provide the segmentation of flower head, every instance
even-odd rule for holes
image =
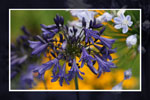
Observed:
[[[117,30],[118,29],[122,28],[122,33],[127,33],[128,31],[128,25],[130,27],[133,23],[131,20],[131,16],[130,15],[124,16],[123,12],[122,14],[121,12],[120,16],[114,18],[114,21],[116,25],[114,26]]]
[[[98,73],[99,73],[98,77],[100,77],[100,75],[104,72],[110,72],[110,68],[115,68],[116,66],[111,62],[109,62],[102,60],[103,59],[99,56],[95,55],[95,57],[97,61],[99,66]]]
[[[54,82],[58,80],[59,77],[59,82],[61,87],[63,83],[63,81],[64,79],[66,83],[69,84],[68,76],[67,75],[65,71],[66,67],[66,63],[64,63],[62,67],[62,69],[60,69],[60,70],[57,74],[53,74],[52,78],[53,77],[54,78],[50,81]]]
[[[28,40],[30,47],[33,49],[32,54],[33,55],[39,55],[43,52],[45,51],[48,46],[48,45],[47,41],[46,41],[39,36],[36,37],[40,40],[38,41],[32,41]]]
[[[126,45],[127,43],[128,48],[130,48],[135,45],[136,45],[137,41],[137,34],[132,35],[128,36],[126,40]]]
[[[80,71],[76,63],[76,61],[77,60],[73,59],[73,64],[70,70],[69,71],[68,77],[70,81],[71,80],[75,77],[76,73],[78,77],[82,80],[83,80],[83,79],[79,73],[83,74],[84,76],[84,73]]]
[[[33,64],[29,65],[26,73],[24,75],[23,73],[20,81],[21,83],[21,87],[24,88],[32,88],[33,85],[37,85],[36,84],[34,81],[33,70],[38,66],[36,65]]]
[[[102,44],[110,49],[112,48],[112,45],[115,41],[115,39],[108,39],[103,37],[99,37],[99,38],[101,42],[98,44],[101,44],[102,42]]]
[[[82,23],[83,18],[84,19],[86,23],[86,26],[84,27],[88,28],[91,20],[93,21],[94,19],[94,17],[97,13],[93,11],[81,10],[72,10],[70,11],[72,15],[73,16],[74,16],[78,18],[79,20],[79,22],[77,23]],[[81,25],[83,24],[80,24]],[[79,24],[78,24],[78,25],[79,25]]]
[[[104,13],[104,14],[96,18],[97,19],[99,23],[104,22],[106,22],[112,20],[112,18],[113,16],[107,12]]]
[[[54,73],[57,69],[58,66],[59,68],[59,62],[57,58],[56,58],[52,60],[34,69],[34,72],[38,72],[39,74],[38,73],[38,78],[42,79],[41,78],[44,80],[44,76],[45,72],[46,71],[51,68],[52,68],[53,64],[54,66],[53,71]]]
[[[91,71],[95,74],[97,74],[97,71],[93,66],[92,60],[96,60],[91,56],[89,55],[84,47],[82,49],[82,55],[79,61],[79,63],[82,59],[81,69],[83,67],[86,62]]]
[[[44,78],[44,75],[46,71],[52,68],[52,78],[51,82],[56,82],[58,79],[61,87],[62,86],[64,81],[64,79],[67,84],[73,79],[77,76],[79,79],[83,80],[83,78],[80,74],[84,75],[84,72],[81,72],[80,69],[81,68],[86,64],[89,69],[96,75],[101,73],[110,71],[110,67],[111,68],[116,66],[111,62],[107,60],[109,59],[112,60],[111,54],[117,51],[114,50],[116,49],[112,49],[112,44],[116,41],[113,39],[109,39],[102,37],[102,35],[106,27],[102,24],[101,23],[97,23],[97,19],[94,18],[95,12],[85,11],[80,11],[80,14],[75,11],[71,11],[73,15],[79,18],[80,19],[76,22],[82,23],[78,26],[74,25],[64,25],[63,17],[57,15],[54,19],[55,24],[53,25],[49,25],[47,26],[43,24],[41,24],[43,32],[42,37],[38,36],[37,37],[38,41],[29,41],[30,45],[30,46],[33,50],[32,54],[36,54],[37,55],[41,53],[46,51],[46,53],[51,54],[54,58],[55,59],[49,61],[34,69],[34,72],[38,72],[38,78]],[[80,57],[81,66],[80,67],[76,61],[76,57]],[[98,61],[99,65],[98,70],[94,67],[94,62]],[[66,71],[66,62],[71,67],[69,71]],[[102,55],[101,58],[96,58],[98,54]],[[58,38],[54,38],[57,33],[59,36],[59,41]],[[89,47],[94,44],[94,48],[93,48]],[[98,44],[102,46],[102,47],[97,46],[96,44]],[[97,52],[96,50],[95,52],[95,48],[98,48]],[[64,62],[63,66],[60,65]],[[98,29],[101,28],[100,32]],[[99,40],[101,42],[96,42]]]

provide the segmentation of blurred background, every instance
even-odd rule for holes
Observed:
[[[124,78],[124,71],[132,67],[132,77],[129,79],[124,81],[122,87],[123,85],[123,89],[132,90],[139,90],[140,86],[140,57],[139,52],[138,54],[136,49],[132,50],[130,54],[137,55],[130,59],[130,57],[126,55],[129,51],[126,45],[125,39],[128,35],[119,35],[122,34],[118,32],[107,23],[103,23],[105,24],[107,28],[105,34],[104,32],[104,37],[105,35],[109,38],[118,38],[118,40],[114,45],[114,47],[118,47],[118,49],[117,53],[112,55],[113,59],[120,58],[113,62],[117,65],[117,68],[111,70],[111,72],[104,73],[100,78],[96,78],[98,77],[92,73],[89,69],[84,67],[83,69],[80,69],[85,72],[85,75],[83,76],[84,80],[79,80],[79,89],[84,90],[96,90],[94,89],[103,90],[110,90],[116,85],[120,83]],[[65,23],[74,20],[69,11],[61,10],[13,10],[10,12],[11,16],[11,43],[16,43],[16,40],[18,36],[23,34],[22,30],[21,29],[22,26],[25,26],[30,33],[34,36],[35,35],[40,35],[42,31],[41,32],[41,28],[40,24],[42,24],[49,25],[54,24],[53,19],[56,15],[57,14],[58,14],[64,17]],[[50,70],[46,72],[45,77],[46,81],[44,84],[44,82],[39,80],[34,80],[36,81],[36,85],[29,89],[38,90],[44,90],[45,88],[45,84],[46,82],[47,89],[52,90],[70,90],[75,89],[74,81],[72,80],[70,85],[65,84],[61,87],[58,82],[51,82],[51,72]],[[19,73],[11,82],[12,89],[19,89],[19,80],[21,75]],[[49,61],[45,56],[42,57],[38,59],[39,63],[41,63]],[[112,36],[114,35],[107,34],[111,32],[114,34],[120,34],[117,36],[123,36],[120,38]],[[106,11],[97,11],[100,15],[104,13]],[[135,14],[139,13],[138,11],[136,12],[127,12],[127,14],[131,13]],[[24,65],[23,65],[21,66],[28,67]],[[140,15],[136,16],[139,17],[139,16]],[[121,48],[119,47],[122,46]]]

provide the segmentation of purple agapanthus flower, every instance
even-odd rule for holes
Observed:
[[[57,27],[60,28],[58,27],[63,26],[64,22],[64,18],[62,16],[56,15],[56,18],[55,16],[54,21]]]
[[[100,49],[100,53],[101,52],[103,57],[107,60],[107,59],[112,60],[112,58],[110,54],[115,53],[116,52],[116,48],[114,49],[108,49],[104,46],[102,47],[95,45],[94,45],[99,51]]]
[[[21,88],[25,89],[26,88],[32,88],[35,84],[36,86],[35,80],[34,82],[33,70],[39,65],[30,64],[32,65],[29,65],[26,73],[24,74],[22,74],[20,82]]]
[[[99,66],[98,71],[99,75],[97,76],[100,77],[103,72],[110,72],[110,68],[115,68],[116,66],[115,67],[114,63],[102,60],[100,57],[100,56],[95,55],[95,57],[97,61]]]
[[[76,61],[77,60],[73,59],[73,64],[70,70],[69,71],[68,77],[69,75],[68,79],[69,77],[69,81],[70,81],[75,77],[76,73],[78,77],[82,80],[83,80],[83,79],[79,73],[83,74],[84,76],[84,73],[80,71],[76,63]]]
[[[58,80],[59,78],[59,83],[61,87],[63,84],[63,80],[65,80],[65,82],[69,85],[70,84],[68,78],[68,77],[65,71],[66,69],[66,63],[64,63],[62,67],[62,69],[60,69],[60,70],[57,74],[53,74],[52,78],[53,77],[54,78],[50,81],[54,82]]]
[[[112,48],[112,45],[115,41],[115,39],[110,39],[102,37],[99,37],[100,40],[102,44],[110,49]]]
[[[98,31],[94,31],[89,29],[84,29],[85,33],[85,40],[86,44],[88,41],[92,42],[93,45],[94,43],[94,42],[92,38],[93,36],[95,39],[99,39],[101,37],[98,35]]]
[[[90,18],[93,18],[89,20],[82,16],[80,20],[81,24],[80,27],[76,26],[72,26],[64,25],[64,20],[62,16],[55,15],[57,16],[54,19],[55,24],[46,26],[47,25],[41,24],[41,25],[43,33],[42,32],[42,37],[37,36],[39,37],[36,38],[40,41],[29,41],[30,45],[30,46],[33,50],[32,54],[36,54],[37,55],[42,53],[43,52],[50,54],[54,57],[54,59],[42,65],[34,70],[34,72],[38,72],[39,73],[38,77],[40,78],[44,78],[44,75],[45,71],[51,69],[53,66],[52,73],[52,78],[51,82],[57,81],[58,79],[61,87],[63,84],[64,79],[68,85],[72,79],[74,79],[78,78],[82,80],[83,80],[83,78],[80,74],[84,75],[84,73],[80,71],[80,67],[81,69],[85,63],[93,73],[100,76],[101,73],[110,71],[110,67],[111,68],[116,66],[110,61],[112,60],[111,55],[112,53],[116,52],[115,49],[112,49],[112,44],[116,41],[113,39],[108,39],[101,36],[106,28],[105,26],[100,23],[97,23],[97,20],[92,17]],[[76,61],[76,57],[80,57],[81,67]],[[95,68],[94,65],[96,61],[97,61],[99,65],[98,69]],[[66,71],[66,63],[68,63],[68,66],[71,67],[69,71]],[[57,33],[59,37],[59,39],[58,39],[54,37]],[[64,62],[63,66],[59,65],[63,62]],[[98,28],[102,29],[98,31]],[[100,46],[96,45],[98,44],[102,45]],[[96,47],[99,50],[95,50]],[[96,41],[100,40],[100,42]],[[90,47],[93,46],[94,44],[94,47]]]
[[[43,28],[42,29],[42,33],[43,31],[42,35],[45,37],[49,38],[53,38],[58,31],[58,29],[56,28],[51,30]]]
[[[26,60],[28,56],[26,55],[25,55],[21,57],[17,57],[19,56],[15,55],[13,56],[12,57],[11,62],[11,66],[15,66],[16,65],[21,64],[26,61]]]
[[[38,72],[38,78],[41,79],[41,77],[44,81],[44,77],[45,71],[46,71],[52,67],[54,64],[53,72],[55,72],[57,67],[59,67],[59,60],[56,58],[52,60],[44,64],[43,64],[40,66],[34,69],[34,72]]]
[[[95,74],[99,73],[97,71],[93,66],[92,60],[96,60],[91,56],[89,55],[84,47],[82,49],[82,55],[79,61],[79,63],[82,59],[81,68],[83,67],[86,62],[88,66],[93,73]]]
[[[33,55],[39,55],[47,49],[48,45],[48,43],[40,37],[37,38],[41,41],[32,41],[28,40],[29,44],[29,46],[33,49],[32,54]]]

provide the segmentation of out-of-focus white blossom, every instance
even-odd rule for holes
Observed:
[[[72,10],[70,11],[72,15],[73,16],[78,17],[78,18],[81,22],[84,17],[85,19],[86,22],[90,22],[90,20],[94,20],[94,16],[98,13],[97,12],[85,10]]]
[[[69,25],[77,26],[78,27],[82,27],[82,20],[84,17],[86,24],[86,28],[90,27],[89,26],[90,20],[94,21],[92,20],[94,20],[94,16],[98,13],[97,12],[85,10],[72,10],[70,11],[72,15],[73,16],[74,16],[78,18],[78,20],[77,21],[69,22]]]
[[[96,18],[97,21],[99,22],[103,22],[110,21],[111,20],[113,16],[107,12],[104,13],[104,14]]]
[[[136,45],[137,41],[137,35],[135,34],[133,35],[128,36],[126,40],[126,45],[127,43],[128,48],[130,48],[134,45]]]

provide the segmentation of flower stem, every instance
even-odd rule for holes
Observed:
[[[75,75],[75,86],[76,90],[80,89],[78,87],[78,82],[77,75]]]
[[[44,86],[47,91],[48,89],[46,84],[46,80],[43,80]]]

